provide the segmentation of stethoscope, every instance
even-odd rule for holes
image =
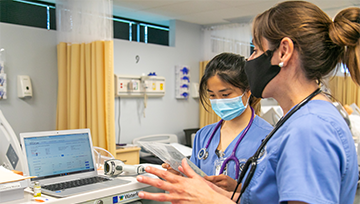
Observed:
[[[308,96],[302,101],[294,107],[291,111],[278,121],[273,130],[266,136],[253,156],[248,159],[243,167],[241,174],[236,187],[231,198],[231,200],[232,200],[237,190],[237,189],[241,182],[244,178],[246,173],[250,166],[251,166],[249,173],[242,185],[241,189],[240,194],[236,202],[237,203],[238,203],[242,195],[245,191],[249,184],[255,172],[257,166],[257,162],[263,150],[267,143],[271,138],[284,123],[298,110],[307,103],[314,97],[320,93],[321,93],[321,89],[319,88],[316,90]]]
[[[254,111],[252,107],[250,106],[251,111],[252,113],[251,118],[248,124],[241,135],[236,144],[232,152],[230,157],[226,158],[223,162],[219,174],[222,174],[228,162],[233,161],[235,162],[236,176],[235,180],[236,179],[237,179],[239,175],[240,164],[238,160],[235,155],[236,151],[237,148],[244,137],[248,131],[249,130],[254,118]],[[207,159],[208,155],[208,153],[207,148],[208,148],[213,137],[220,126],[222,124],[223,120],[221,119],[217,124],[212,133],[207,143],[207,145],[198,152],[198,158],[199,160],[203,160]]]

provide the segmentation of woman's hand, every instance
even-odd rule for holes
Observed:
[[[233,203],[229,198],[229,193],[224,191],[225,195],[223,195],[213,190],[219,187],[214,186],[212,189],[208,184],[213,185],[201,177],[194,172],[187,163],[184,158],[182,162],[182,167],[179,167],[179,170],[187,176],[188,178],[172,174],[172,173],[155,168],[150,166],[145,168],[147,172],[155,175],[164,179],[164,180],[157,179],[144,176],[138,176],[137,179],[139,182],[147,184],[164,190],[170,193],[159,193],[139,192],[138,196],[143,199],[148,199],[162,202],[166,201],[171,202],[175,204],[180,203],[212,203],[216,204],[220,203],[224,204],[229,203]],[[219,191],[223,190],[219,188]]]
[[[173,169],[169,164],[165,163],[163,163],[162,166],[162,168],[167,169],[167,171],[176,175],[181,175],[181,173],[180,172]]]
[[[233,192],[235,190],[237,183],[237,181],[226,175],[222,174],[221,174],[217,176],[205,176],[204,178],[214,184],[227,191],[229,191]],[[238,190],[240,189],[239,187]]]

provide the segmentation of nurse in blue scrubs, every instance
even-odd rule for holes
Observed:
[[[206,109],[210,104],[215,113],[222,119],[216,123],[208,125],[199,130],[196,134],[194,142],[192,155],[190,160],[208,175],[205,179],[228,191],[233,191],[237,184],[236,180],[241,172],[241,167],[249,157],[253,154],[267,134],[271,131],[272,127],[269,123],[256,115],[255,110],[260,110],[260,99],[251,95],[247,78],[244,70],[245,60],[242,56],[230,53],[223,53],[214,57],[207,65],[199,86],[199,94],[201,103]],[[175,174],[178,174],[168,166],[170,165],[164,164],[162,166]]]
[[[246,160],[253,154],[267,134],[271,131],[272,126],[264,120],[256,115],[254,109],[259,109],[260,104],[260,99],[256,98],[251,94],[247,78],[244,71],[245,59],[240,55],[229,53],[223,53],[216,56],[207,64],[204,75],[202,76],[199,87],[200,101],[205,108],[210,106],[221,119],[221,121],[204,127],[197,132],[195,137],[192,155],[190,160],[209,176],[204,178],[229,191],[235,190],[237,176],[241,171],[241,167]],[[225,161],[228,164],[224,164],[223,170],[221,173],[221,167]],[[233,155],[233,160],[225,160]]]
[[[272,204],[285,203],[291,204],[314,203],[330,203],[353,204],[356,191],[359,171],[354,141],[347,124],[326,94],[321,93],[319,86],[323,79],[335,70],[339,62],[343,63],[349,72],[354,82],[360,84],[360,7],[346,8],[338,13],[333,20],[317,6],[311,3],[303,1],[286,1],[280,3],[259,15],[255,19],[253,23],[253,43],[256,48],[244,67],[248,77],[252,95],[265,98],[271,97],[278,101],[285,115],[264,140],[260,147],[244,166],[243,172],[248,172],[241,181],[241,193],[230,194],[207,182],[191,170],[184,160],[180,169],[188,178],[181,177],[153,168],[146,168],[146,171],[162,177],[165,181],[142,177],[138,177],[138,181],[159,187],[169,192],[169,194],[154,194],[143,192],[138,193],[140,198],[165,201],[170,201],[174,203],[250,203],[268,203]]]

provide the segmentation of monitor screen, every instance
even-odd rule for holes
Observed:
[[[37,176],[37,179],[44,178],[67,175],[77,173],[90,171],[94,171],[94,167],[91,144],[90,143],[88,133],[81,133],[77,134],[59,135],[50,136],[32,137],[24,138],[24,142],[30,176]]]

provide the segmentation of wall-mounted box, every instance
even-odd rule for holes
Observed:
[[[140,93],[140,80],[139,76],[123,75],[115,75],[115,88],[116,96],[125,95],[137,94]]]
[[[148,76],[120,75],[116,75],[115,73],[115,96],[120,97],[143,97],[145,94],[150,97],[161,97],[165,95],[165,78],[160,76]]]
[[[32,97],[32,89],[31,80],[29,76],[25,75],[18,75],[17,78],[17,84],[18,96],[19,98]]]
[[[190,68],[187,66],[175,66],[175,98],[178,99],[188,99],[189,95],[190,95],[189,90],[190,92]]]
[[[159,96],[163,96],[165,93],[165,78],[160,76],[145,76],[147,77],[142,77],[141,80],[143,85],[141,91],[142,93],[146,93],[149,96],[154,96],[158,95]]]

